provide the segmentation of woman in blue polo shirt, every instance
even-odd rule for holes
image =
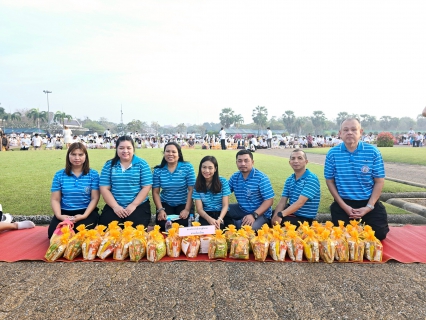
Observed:
[[[99,224],[106,225],[115,220],[121,223],[128,221],[132,221],[134,226],[141,224],[148,226],[151,219],[151,213],[148,195],[152,185],[152,174],[148,164],[145,160],[134,155],[135,148],[133,139],[129,136],[122,136],[116,140],[116,152],[114,158],[106,162],[101,172],[100,183],[100,191],[106,203],[103,209],[99,220]]]
[[[89,229],[96,227],[99,217],[97,205],[100,197],[99,190],[99,176],[97,171],[89,168],[89,159],[86,147],[81,142],[77,142],[70,145],[67,151],[65,169],[59,170],[54,176],[51,189],[51,205],[54,215],[48,229],[48,237],[50,238],[59,223],[67,219],[73,221],[75,230],[80,224],[84,224]]]
[[[229,203],[230,188],[227,179],[219,176],[218,163],[214,156],[205,156],[200,162],[198,174],[193,194],[192,196],[195,201],[195,206],[200,217],[199,222],[203,225],[214,225],[218,229],[225,228],[224,221],[225,216],[228,211]]]
[[[165,223],[167,219],[167,215],[179,215],[179,219],[174,222],[187,227],[189,214],[192,208],[192,195],[195,182],[195,172],[193,166],[189,162],[185,162],[182,154],[181,147],[176,142],[168,142],[164,148],[164,155],[160,165],[154,166],[152,195],[157,209],[156,216],[156,223],[164,230]]]

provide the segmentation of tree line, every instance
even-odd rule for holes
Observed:
[[[426,120],[420,113],[415,120],[406,116],[401,118],[388,116],[377,117],[367,114],[357,114],[345,112],[339,112],[335,119],[328,119],[322,110],[313,111],[312,116],[296,116],[295,112],[291,110],[287,110],[279,117],[273,116],[268,119],[268,111],[266,107],[262,106],[257,106],[252,111],[252,123],[245,125],[241,115],[237,115],[231,108],[224,108],[219,116],[220,123],[226,128],[234,127],[237,128],[253,128],[253,124],[259,129],[264,129],[269,127],[273,130],[283,130],[290,134],[296,134],[298,135],[311,133],[316,135],[322,134],[326,131],[333,131],[337,132],[343,120],[349,117],[354,117],[360,120],[362,126],[365,131],[378,132],[383,131],[406,132],[411,128],[415,130],[426,130]]]
[[[371,132],[389,131],[398,132],[406,132],[411,128],[417,131],[426,131],[426,119],[419,114],[416,119],[405,117],[400,118],[388,116],[377,117],[366,114],[356,114],[340,111],[334,119],[328,119],[321,110],[313,111],[312,116],[297,116],[293,110],[286,110],[280,117],[274,116],[268,117],[268,109],[264,106],[258,106],[252,109],[251,121],[246,124],[241,114],[237,114],[232,108],[223,108],[219,115],[219,122],[205,122],[201,124],[190,124],[180,123],[176,126],[162,125],[156,121],[150,123],[136,119],[126,123],[115,123],[102,116],[99,120],[86,119],[77,119],[83,127],[91,131],[100,133],[108,129],[116,133],[137,132],[154,134],[154,135],[192,132],[202,135],[206,133],[217,133],[222,126],[226,128],[236,128],[258,130],[263,130],[269,127],[273,130],[279,130],[291,134],[301,135],[310,133],[314,134],[337,133],[341,122],[348,117],[355,117],[360,120],[364,131]],[[0,107],[0,117],[2,121],[1,128],[11,128],[19,132],[19,128],[28,128],[35,127],[45,130],[49,128],[52,133],[60,132],[66,120],[73,120],[73,116],[62,111],[51,112],[49,116],[46,111],[41,111],[36,108],[19,110],[12,113],[7,113],[4,108]]]

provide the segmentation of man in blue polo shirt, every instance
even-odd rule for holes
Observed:
[[[315,217],[316,217],[320,200],[320,185],[318,177],[308,169],[306,169],[306,165],[308,162],[307,157],[304,151],[300,149],[294,149],[291,153],[289,163],[294,172],[291,176],[286,179],[283,189],[282,198],[275,209],[273,217],[271,221],[272,225],[277,223],[282,224],[287,221],[288,221],[297,226],[299,221],[302,223],[307,221],[310,225]]]
[[[250,225],[255,230],[259,229],[265,223],[269,223],[272,213],[271,205],[273,204],[274,192],[268,176],[252,166],[254,165],[253,154],[248,150],[240,150],[236,155],[236,163],[239,171],[233,174],[229,180],[230,191],[234,193],[238,204],[229,204],[229,211],[225,218],[230,218],[238,229],[243,225]]]
[[[349,118],[342,122],[339,133],[342,143],[334,147],[327,153],[324,172],[327,186],[334,199],[334,201],[330,207],[333,224],[337,225],[339,220],[343,220],[347,225],[351,219],[361,219],[366,224],[371,226],[375,232],[375,236],[380,240],[386,239],[386,235],[389,231],[386,209],[379,199],[384,183],[385,171],[382,157],[378,149],[373,145],[361,142],[362,131],[360,123],[356,118]]]

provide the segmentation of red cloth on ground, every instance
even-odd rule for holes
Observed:
[[[49,246],[49,240],[47,237],[47,227],[42,227],[38,226],[34,228],[0,233],[0,261],[11,262],[30,260],[38,260],[45,261],[44,256]],[[401,227],[391,227],[386,239],[382,241],[383,245],[383,263],[392,259],[404,263],[411,263],[415,262],[426,263],[426,226],[419,226],[408,225]],[[179,258],[173,258],[165,257],[159,262],[182,261],[215,261],[209,260],[207,254],[199,254],[197,258],[188,258],[182,253]],[[227,258],[221,260],[228,262],[240,262],[255,261],[252,254],[249,260],[239,260]],[[81,255],[73,261],[84,261]],[[105,261],[117,261],[110,258],[104,260]],[[146,258],[142,258],[141,262],[147,262]],[[61,258],[57,261],[69,261]],[[266,261],[273,261],[269,256]],[[99,258],[93,261],[103,261]],[[290,261],[287,257],[286,262]]]

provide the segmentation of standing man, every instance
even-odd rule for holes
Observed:
[[[423,147],[424,135],[420,132],[418,132],[418,134],[419,138],[418,136],[419,142],[419,147]]]
[[[270,128],[271,127],[267,127],[267,149],[271,149],[272,136],[272,132]]]
[[[313,138],[310,132],[307,137],[307,146],[308,148],[312,148],[313,146]]]
[[[105,130],[103,134],[104,136],[108,141],[111,140],[111,133],[109,128]]]
[[[221,127],[221,129],[219,133],[221,144],[221,148],[222,150],[226,150],[226,133],[223,127]]]
[[[410,140],[410,144],[414,147],[416,146],[415,139],[415,132],[411,127],[407,134]]]
[[[308,162],[306,154],[302,149],[294,149],[291,153],[289,163],[294,172],[291,176],[286,179],[282,193],[282,198],[275,209],[273,217],[271,221],[272,225],[277,223],[282,224],[287,221],[288,221],[297,226],[299,221],[302,223],[307,221],[310,225],[317,214],[320,201],[321,192],[320,191],[320,183],[318,177],[308,169],[306,169],[306,165]]]
[[[271,205],[273,204],[274,192],[268,176],[252,166],[254,165],[253,154],[248,150],[240,150],[236,155],[236,163],[239,171],[233,174],[229,180],[230,191],[235,193],[237,204],[229,204],[229,211],[225,218],[226,219],[230,218],[238,229],[243,225],[250,225],[255,230],[259,230],[264,223],[269,223],[272,213]]]
[[[383,160],[379,151],[375,146],[359,141],[363,131],[357,118],[348,118],[342,122],[339,133],[342,143],[334,147],[327,153],[324,171],[327,186],[334,199],[334,201],[330,207],[332,221],[336,226],[339,220],[343,220],[347,225],[350,219],[361,219],[366,224],[371,226],[375,232],[375,236],[380,240],[386,239],[386,235],[389,231],[386,209],[379,199],[384,183],[385,173]]]
[[[1,151],[7,151],[9,150],[10,142],[9,138],[6,135],[6,134],[1,135],[0,133],[0,141],[1,145],[0,147]]]

